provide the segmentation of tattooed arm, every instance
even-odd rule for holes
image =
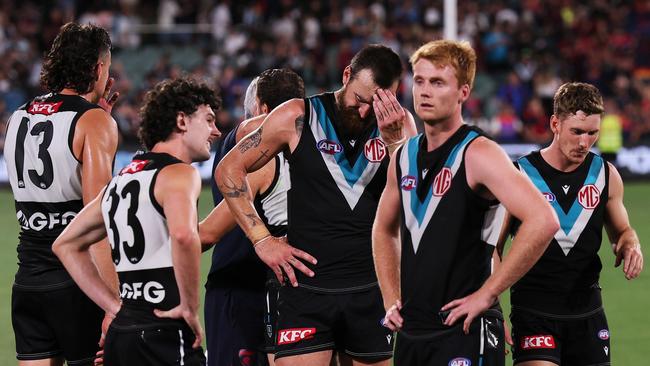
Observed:
[[[308,275],[314,275],[297,257],[315,263],[314,258],[288,244],[285,238],[276,238],[272,237],[255,210],[247,174],[261,168],[277,154],[282,151],[289,152],[294,150],[299,141],[303,123],[304,109],[304,101],[300,99],[293,99],[286,102],[275,109],[265,118],[261,126],[242,139],[223,159],[218,166],[215,175],[216,182],[237,222],[253,244],[258,255],[276,274],[279,280],[283,282],[283,271],[289,279],[293,285],[298,286],[295,278],[294,267]]]

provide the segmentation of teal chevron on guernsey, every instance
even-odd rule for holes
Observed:
[[[445,196],[437,196],[433,194],[433,186],[427,190],[426,196],[422,202],[417,195],[417,189],[413,189],[406,191],[402,189],[401,192],[406,221],[406,225],[409,229],[412,243],[415,253],[417,251],[420,241],[429,221],[435,212],[440,201]],[[403,177],[399,178],[414,177],[417,182],[415,188],[422,179],[418,171],[417,160],[417,156],[421,139],[425,136],[421,134],[412,138],[406,143],[402,149],[399,162]],[[480,135],[474,131],[470,131],[451,151],[444,164],[441,171],[446,168],[450,170],[452,180],[459,168],[463,158],[463,153],[470,142]]]
[[[594,210],[585,208],[579,203],[579,195],[577,195],[568,212],[565,212],[556,200],[549,202],[557,214],[561,227],[554,236],[566,256],[573,247],[589,221]],[[584,181],[583,186],[593,185],[597,188],[599,193],[602,193],[606,182],[605,175],[604,160],[600,157],[595,155],[591,163],[587,176]],[[518,163],[521,171],[527,175],[540,192],[544,193],[552,191],[537,169],[525,157],[519,159]]]
[[[364,191],[366,186],[373,178],[380,166],[380,162],[370,162],[363,154],[359,154],[354,164],[350,163],[346,156],[343,148],[325,152],[321,148],[321,155],[338,188],[344,196],[351,209],[354,209]],[[310,101],[310,127],[317,144],[323,141],[334,144],[342,145],[337,135],[333,125],[321,101],[317,97],[307,99]],[[371,134],[370,139],[379,138],[379,131],[376,126]]]

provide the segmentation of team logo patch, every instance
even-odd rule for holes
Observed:
[[[338,142],[326,139],[324,139],[317,142],[317,149],[324,153],[331,155],[341,152],[343,148],[342,147]]]
[[[533,336],[526,336],[522,339],[521,343],[521,347],[523,350],[534,349],[555,349],[556,347],[554,337],[550,335],[535,335]]]
[[[439,173],[436,176],[433,183],[433,196],[443,196],[447,191],[451,185],[452,175],[451,169],[447,167],[443,167]]]
[[[50,115],[58,111],[63,102],[62,101],[56,103],[38,102],[34,102],[30,105],[28,109],[28,113],[33,114]]]
[[[132,174],[143,170],[149,162],[151,160],[133,160],[132,162],[120,171],[119,175],[126,174]]]
[[[556,199],[555,195],[551,192],[544,192],[542,193],[548,202],[554,202]]]
[[[256,355],[255,351],[247,349],[240,349],[238,353],[239,358],[241,366],[251,366],[255,364],[256,362]]]
[[[415,188],[416,188],[417,184],[417,181],[415,177],[410,175],[408,175],[401,178],[401,188],[406,191],[410,191]]]
[[[385,145],[383,141],[378,138],[375,138],[368,140],[364,146],[364,154],[367,160],[377,163],[382,161],[387,154],[387,150]]]
[[[578,193],[578,203],[586,209],[593,209],[599,204],[600,200],[600,192],[598,188],[593,184],[589,184],[582,187]]]
[[[448,366],[471,366],[472,362],[468,359],[463,357],[457,357],[459,358],[455,358],[449,361]]]
[[[279,345],[295,343],[305,339],[313,338],[313,337],[316,332],[316,328],[292,328],[288,329],[283,329],[278,331],[278,339],[277,344]]]
[[[609,331],[607,329],[603,329],[598,332],[598,337],[602,340],[608,340],[610,336],[609,333]]]

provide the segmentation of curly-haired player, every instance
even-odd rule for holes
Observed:
[[[91,201],[111,178],[113,161],[118,143],[117,125],[109,113],[117,98],[117,93],[108,98],[113,81],[109,76],[111,61],[111,40],[104,29],[91,25],[69,23],[63,26],[46,56],[41,75],[41,83],[50,93],[29,101],[13,113],[9,121],[4,152],[15,200],[17,217],[21,227],[17,252],[19,265],[12,291],[12,320],[16,342],[16,353],[20,364],[62,365],[64,360],[73,365],[92,364],[92,360],[98,349],[103,315],[100,309],[82,293],[51,250],[52,243],[85,204]],[[91,254],[105,283],[116,293],[118,281],[110,256],[110,249],[107,242],[103,241],[92,247]]]
[[[108,313],[115,317],[107,332],[103,359],[107,365],[205,365],[205,358],[201,349],[202,331],[198,315],[199,302],[200,248],[196,206],[201,186],[200,174],[189,164],[210,158],[210,144],[221,135],[215,124],[215,112],[220,106],[220,100],[211,88],[188,79],[181,79],[162,81],[147,95],[141,113],[143,120],[139,136],[149,151],[137,155],[78,216],[54,243],[54,251],[84,292]],[[89,246],[107,236],[111,244],[113,260],[120,278],[120,298],[103,283],[88,254]]]

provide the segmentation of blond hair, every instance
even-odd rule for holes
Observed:
[[[470,42],[464,41],[436,40],[427,43],[421,46],[418,50],[414,52],[410,59],[411,66],[421,59],[425,59],[437,66],[448,65],[454,68],[459,87],[465,84],[472,88],[476,70],[476,53],[469,43]]]
[[[576,82],[570,82],[562,85],[557,91],[554,96],[553,114],[561,120],[570,115],[574,114],[578,111],[581,111],[588,115],[599,114],[603,114],[604,110],[603,99],[599,90],[591,84]]]

